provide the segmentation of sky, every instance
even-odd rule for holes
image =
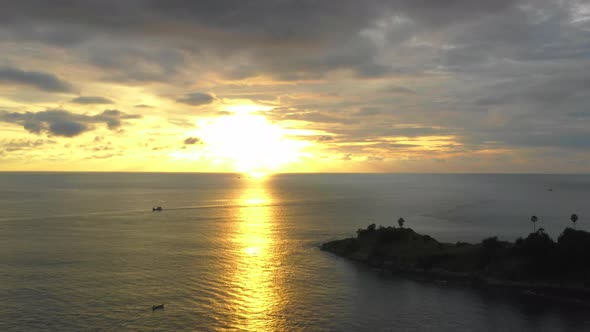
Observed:
[[[503,172],[590,173],[590,1],[582,0],[336,0],[206,0],[0,1],[0,171],[129,171],[269,173],[274,172],[435,172],[488,173]]]

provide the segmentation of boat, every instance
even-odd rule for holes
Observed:
[[[153,305],[152,307],[152,311],[159,310],[163,310],[164,308],[164,304],[159,304],[161,305]]]
[[[153,212],[158,211],[158,212],[163,210],[164,209],[160,206],[156,207],[153,207],[152,210]]]

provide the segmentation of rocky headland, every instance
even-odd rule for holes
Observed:
[[[495,237],[489,237],[475,244],[465,242],[449,243],[440,242],[430,236],[417,233],[410,228],[394,227],[377,227],[373,224],[364,229],[358,229],[356,237],[324,243],[321,249],[345,258],[360,262],[382,272],[402,275],[416,279],[466,283],[477,285],[519,288],[536,295],[564,298],[590,303],[590,233],[567,227],[555,242],[541,229],[513,242],[502,241]]]

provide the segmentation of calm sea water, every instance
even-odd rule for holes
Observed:
[[[403,216],[407,226],[445,241],[477,241],[494,234],[510,241],[531,231],[530,215],[539,216],[538,226],[546,229],[555,238],[569,223],[569,214],[579,214],[578,228],[590,230],[590,175],[395,175],[339,174],[279,175],[259,180],[231,174],[28,173],[0,173],[0,331],[156,330],[237,331],[575,331],[590,330],[590,312],[587,307],[543,300],[523,294],[417,282],[379,274],[317,249],[321,242],[354,235],[356,229],[371,223],[390,225]],[[165,303],[165,310],[152,312],[151,305]],[[163,212],[151,212],[152,206],[164,206]]]

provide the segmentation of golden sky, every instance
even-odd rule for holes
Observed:
[[[590,68],[590,7],[583,1],[455,1],[443,7],[438,1],[198,1],[117,1],[41,2],[25,0],[6,5],[0,16],[0,170],[87,171],[244,172],[249,173],[306,172],[588,172],[590,168],[590,73],[582,68]]]

